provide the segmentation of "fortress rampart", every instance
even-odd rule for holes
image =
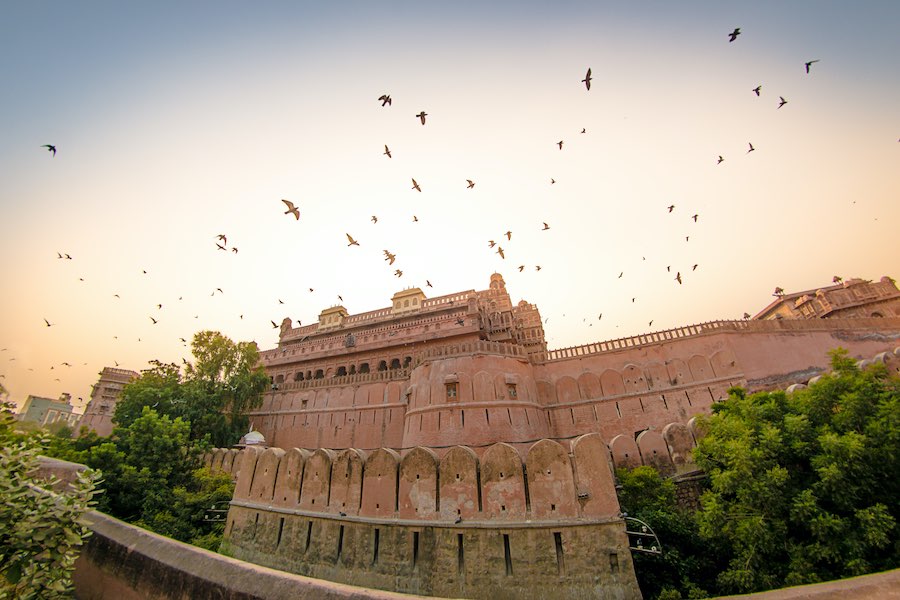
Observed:
[[[479,456],[473,449],[456,445],[439,458],[431,449],[418,447],[402,455],[390,449],[360,450],[245,449],[241,454],[219,450],[207,458],[211,465],[237,471],[236,489],[225,530],[229,547],[237,558],[303,575],[396,591],[453,597],[494,598],[639,598],[623,521],[620,517],[608,447],[598,434],[588,434],[562,444],[552,440],[540,440],[529,447],[522,458],[519,451],[507,444],[493,444]]]

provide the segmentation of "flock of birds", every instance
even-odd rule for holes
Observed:
[[[509,246],[512,241],[513,233],[510,229],[494,238],[487,241],[488,248],[502,260],[506,260]],[[394,266],[399,259],[397,253],[387,249],[383,249],[384,261],[394,268],[393,275],[399,279],[405,274],[400,265]],[[229,248],[227,234],[220,234],[215,237],[215,245],[219,251],[238,254],[238,248],[232,244]],[[291,216],[298,222],[301,218],[300,207],[289,199],[280,199],[285,208],[284,215]],[[678,285],[683,285],[686,278],[684,274],[698,270],[699,264],[694,263],[689,271],[676,268],[672,281]],[[587,93],[591,91],[593,77],[591,68],[588,68],[583,79],[580,80]],[[383,108],[391,107],[393,100],[390,94],[385,93],[376,98]],[[428,114],[425,110],[421,110],[412,116],[420,121],[422,127],[426,126]],[[345,233],[348,248],[361,246],[360,242],[350,233]],[[740,28],[735,28],[728,36],[729,43],[735,42],[742,33]],[[415,178],[411,178],[411,190],[421,194],[423,187]],[[45,144],[41,146],[55,157],[57,153],[57,145]],[[388,160],[393,159],[393,154],[388,144],[384,144],[383,156]],[[810,74],[812,66],[821,61],[814,59],[804,63],[806,74]],[[70,254],[63,252],[57,252],[57,260],[74,260]],[[757,97],[762,97],[762,85],[758,84],[750,90]],[[476,182],[471,179],[465,179],[466,190],[475,190]],[[776,109],[782,109],[789,101],[780,95]],[[152,325],[157,325],[160,321],[158,312],[149,316]],[[669,214],[677,214],[675,204],[663,207]],[[565,139],[554,142],[560,152],[564,150]],[[536,229],[541,232],[552,229],[547,222],[542,222],[542,227]],[[727,159],[722,155],[717,155],[715,164],[720,165]],[[748,142],[747,154],[757,151],[752,142]],[[696,224],[700,216],[697,212],[688,217]],[[44,317],[44,327],[51,327],[56,324]],[[210,295],[224,294],[223,288],[216,288]],[[374,226],[378,223],[378,215],[371,215],[371,221]],[[525,264],[518,264],[517,269],[522,272],[529,267]],[[543,269],[539,263],[532,266],[537,273]],[[666,272],[671,276],[673,265],[666,265]],[[411,215],[412,223],[418,223],[419,219],[416,215]],[[179,341],[186,347],[188,341],[182,336]],[[430,280],[425,279],[425,287],[433,287]],[[273,328],[279,327],[275,320],[269,320]],[[784,291],[777,287],[775,295],[780,296]],[[163,307],[162,303],[156,303],[157,311],[161,311]],[[502,238],[506,239],[507,250],[501,244]],[[556,184],[556,178],[550,177],[550,185]],[[618,276],[621,280],[625,275],[625,271],[621,271]],[[685,242],[690,242],[690,235],[685,235]],[[587,134],[586,128],[582,128],[580,134]],[[597,320],[602,319],[603,313],[598,313]],[[72,366],[67,362],[62,362],[62,366]],[[744,313],[744,319],[751,317],[748,313]],[[343,302],[343,298],[338,294],[337,299]],[[144,275],[148,274],[146,270],[141,270]],[[278,304],[285,304],[280,298]],[[314,288],[310,287],[309,292],[314,292]],[[119,294],[114,294],[115,298],[120,298]],[[652,318],[647,325],[652,326]],[[632,298],[633,304],[637,298]],[[836,275],[835,282],[839,279]],[[243,319],[242,313],[239,319]],[[196,314],[195,319],[200,317]]]

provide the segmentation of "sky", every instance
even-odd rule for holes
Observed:
[[[7,2],[0,25],[0,381],[19,405],[29,394],[52,397],[68,391],[80,413],[103,366],[143,370],[151,359],[178,363],[192,358],[184,340],[206,328],[273,349],[283,317],[309,325],[326,308],[340,303],[352,314],[389,306],[392,293],[417,285],[430,297],[488,287],[491,272],[502,273],[512,298],[538,304],[551,350],[757,312],[770,303],[776,285],[790,292],[830,285],[832,278],[899,276],[900,176],[900,35],[900,2],[468,2],[456,2]],[[285,212],[284,198],[298,206],[300,220]],[[384,249],[397,255],[394,266],[384,261]],[[581,82],[591,68],[591,90]]]

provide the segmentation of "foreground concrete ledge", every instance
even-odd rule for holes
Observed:
[[[729,596],[720,598],[736,599],[771,600],[887,600],[900,599],[900,568],[890,571],[821,583],[785,588],[752,594]]]
[[[92,511],[84,517],[94,532],[76,563],[75,581],[76,599],[85,600],[173,599],[192,600],[199,598],[213,598],[225,600],[266,600],[327,599],[378,600],[423,598],[418,596],[364,588],[305,577],[251,564],[177,541],[125,523],[102,513]]]

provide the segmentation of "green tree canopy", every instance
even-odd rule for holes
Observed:
[[[144,371],[140,377],[124,387],[121,400],[117,404],[114,420],[120,426],[128,426],[141,415],[143,407],[150,407],[161,414],[182,419],[190,424],[190,437],[195,440],[206,439],[214,446],[226,447],[236,443],[245,430],[249,421],[245,412],[261,405],[261,395],[268,383],[268,378],[259,363],[259,354],[255,343],[234,341],[216,331],[200,331],[192,339],[192,353],[196,361],[186,364],[183,370],[176,364],[151,361],[152,367]]]
[[[900,548],[896,534],[900,503],[900,380],[880,364],[861,372],[843,349],[832,352],[833,372],[806,389],[789,394],[783,391],[749,394],[734,388],[726,401],[714,406],[713,415],[702,425],[709,430],[694,453],[698,465],[709,474],[711,488],[702,498],[703,510],[697,515],[703,537],[729,549],[728,565],[718,576],[719,592],[740,593],[846,577],[900,566]]]

